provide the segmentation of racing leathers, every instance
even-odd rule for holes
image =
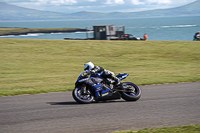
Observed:
[[[109,78],[115,81],[115,85],[119,85],[120,84],[120,80],[116,77],[114,73],[99,66],[93,66],[95,67],[91,69],[90,72],[91,74],[102,73],[102,77],[105,78]]]

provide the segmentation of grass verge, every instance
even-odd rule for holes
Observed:
[[[138,85],[186,82],[191,82],[200,81],[200,56],[199,51],[200,47],[199,42],[185,41],[114,41],[92,40],[48,40],[26,39],[10,39],[0,38],[0,45],[0,96],[16,95],[21,94],[29,94],[64,91],[69,91],[73,89],[77,77],[83,69],[83,64],[91,60],[95,64],[103,67],[116,73],[125,72],[130,74],[126,81],[134,82]]]
[[[185,126],[173,127],[167,127],[159,128],[147,129],[147,128],[140,130],[130,130],[122,131],[112,132],[115,133],[200,133],[200,126],[199,124],[197,125],[189,125]]]

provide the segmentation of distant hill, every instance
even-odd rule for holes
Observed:
[[[10,20],[14,21],[21,20],[51,20],[62,19],[66,19],[66,14],[62,13],[52,12],[46,11],[42,11],[31,9],[21,7],[4,3],[2,2],[0,2],[0,20]]]
[[[0,21],[9,21],[28,20],[60,20],[79,19],[109,19],[128,18],[141,18],[160,17],[169,17],[188,16],[200,16],[200,0],[191,3],[180,7],[164,9],[151,10],[138,12],[118,12],[106,13],[92,12],[88,12],[84,11],[70,14],[60,13],[56,12],[44,11],[37,10],[25,8],[0,2]]]

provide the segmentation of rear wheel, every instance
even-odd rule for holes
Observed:
[[[122,86],[125,91],[120,91],[121,96],[124,100],[129,101],[137,101],[141,96],[141,91],[139,87],[133,83],[129,82],[126,82],[122,83]]]
[[[89,89],[87,89],[85,85],[83,85],[78,87],[77,87],[73,90],[72,95],[76,102],[83,104],[87,104],[92,102],[94,99],[94,97]]]

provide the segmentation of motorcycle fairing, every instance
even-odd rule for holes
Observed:
[[[95,91],[94,94],[95,92],[94,96],[95,94],[95,100],[98,101],[102,101],[108,99],[106,100],[111,99],[109,100],[114,99],[119,99],[121,98],[119,93],[115,94],[114,93],[112,94],[108,92],[111,90],[111,89],[102,85],[101,83],[103,80],[102,78],[94,77],[90,77],[89,79],[85,81],[85,83],[93,87]]]
[[[78,81],[79,82],[83,82],[88,85],[92,87],[93,89],[94,87],[95,93],[95,97],[101,96],[105,96],[109,94],[108,91],[111,89],[109,88],[103,88],[102,84],[100,83],[104,80],[101,78],[95,77],[91,77],[83,79],[81,79],[81,76]]]
[[[119,73],[116,77],[121,80],[126,78],[129,74],[125,73]]]
[[[83,82],[85,80],[89,79],[88,78],[84,79],[85,76],[86,78],[88,71],[87,70],[82,72],[81,72],[76,81],[76,83],[79,82]],[[81,80],[82,78],[84,80],[82,81]]]
[[[98,73],[94,75],[88,76],[88,72],[87,70],[82,72],[81,73],[78,78],[76,82],[77,83],[79,83],[83,82],[88,85],[92,87],[93,89],[94,87],[95,93],[94,91],[95,99],[95,100],[99,101],[106,100],[119,99],[121,98],[120,93],[117,92],[113,93],[109,93],[109,92],[111,89],[107,87],[106,87],[100,83],[103,81],[103,78],[101,78],[101,73]],[[129,75],[128,74],[122,73],[118,74],[117,76],[120,80],[125,78]]]
[[[99,96],[95,97],[95,100],[98,101],[113,100],[116,99],[121,99],[121,96],[119,92],[115,92],[111,94],[109,92],[107,95],[103,96]]]

